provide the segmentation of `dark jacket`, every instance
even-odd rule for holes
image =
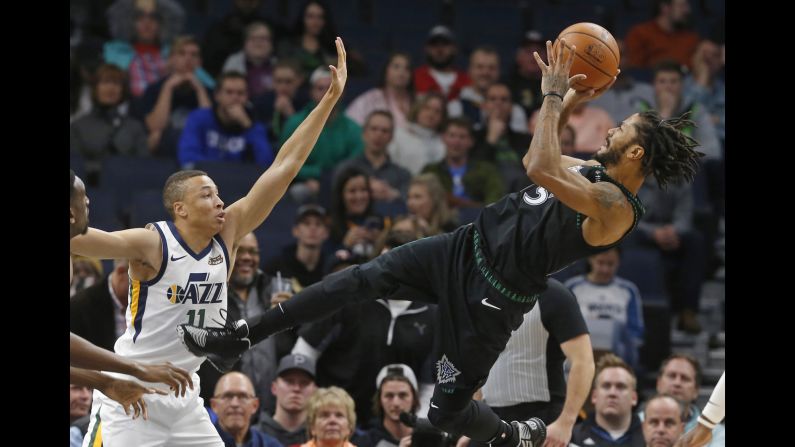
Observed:
[[[627,432],[616,440],[613,440],[609,434],[602,428],[596,424],[595,416],[592,414],[584,421],[576,425],[573,430],[572,435],[571,442],[581,446],[610,447],[614,446],[635,447],[643,447],[646,445],[644,439],[640,420],[636,413],[633,413],[631,423]]]
[[[109,289],[109,276],[105,276],[103,280],[75,294],[70,301],[70,331],[84,338],[95,345],[113,352],[117,337],[115,331],[115,318],[114,313],[115,309]]]

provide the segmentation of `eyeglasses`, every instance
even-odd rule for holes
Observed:
[[[256,396],[245,393],[236,393],[228,392],[217,396],[213,396],[214,398],[219,399],[225,402],[231,402],[234,398],[238,398],[241,403],[247,403]]]

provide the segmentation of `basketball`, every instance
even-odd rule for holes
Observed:
[[[577,82],[572,86],[577,90],[598,89],[607,85],[617,73],[620,57],[618,45],[611,33],[601,26],[593,23],[582,22],[570,26],[563,30],[556,39],[553,46],[553,52],[557,55],[559,39],[565,38],[567,47],[571,49],[572,45],[576,47],[576,54],[570,72],[570,77],[579,74],[585,74],[588,78]]]

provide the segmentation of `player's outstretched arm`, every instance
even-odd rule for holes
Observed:
[[[137,261],[146,261],[155,253],[158,259],[161,252],[160,243],[160,238],[157,232],[142,228],[136,228],[113,232],[109,232],[89,227],[87,234],[76,236],[70,240],[70,252],[79,255],[101,259],[127,259]]]
[[[80,368],[70,367],[70,383],[77,385],[86,386],[98,389],[101,392],[121,404],[126,414],[129,415],[132,407],[133,419],[143,415],[144,420],[148,419],[147,407],[142,395],[153,394],[167,395],[166,391],[144,386],[135,382],[115,378],[97,371],[92,371]]]
[[[337,37],[336,42],[338,57],[337,67],[329,66],[332,73],[332,82],[328,90],[319,103],[284,144],[273,163],[256,182],[248,194],[227,208],[227,222],[221,234],[227,243],[236,241],[262,224],[278,200],[280,200],[308,157],[318,138],[333,108],[341,96],[347,80],[346,52],[341,38]]]
[[[125,358],[107,350],[97,347],[78,335],[70,332],[70,365],[79,368],[116,372],[133,376],[143,381],[164,383],[174,390],[175,396],[184,396],[188,386],[193,390],[193,384],[191,376],[186,370],[174,366],[168,362],[159,364],[145,364]]]

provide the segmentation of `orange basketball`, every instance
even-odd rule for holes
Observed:
[[[586,90],[592,88],[598,89],[608,84],[617,73],[620,57],[618,46],[612,34],[601,26],[593,23],[581,22],[570,26],[563,30],[555,41],[552,51],[557,54],[558,44],[561,38],[565,38],[567,47],[576,46],[576,52],[575,58],[570,71],[570,76],[577,74],[584,74],[588,77],[582,81],[577,81],[573,87],[577,90]]]

